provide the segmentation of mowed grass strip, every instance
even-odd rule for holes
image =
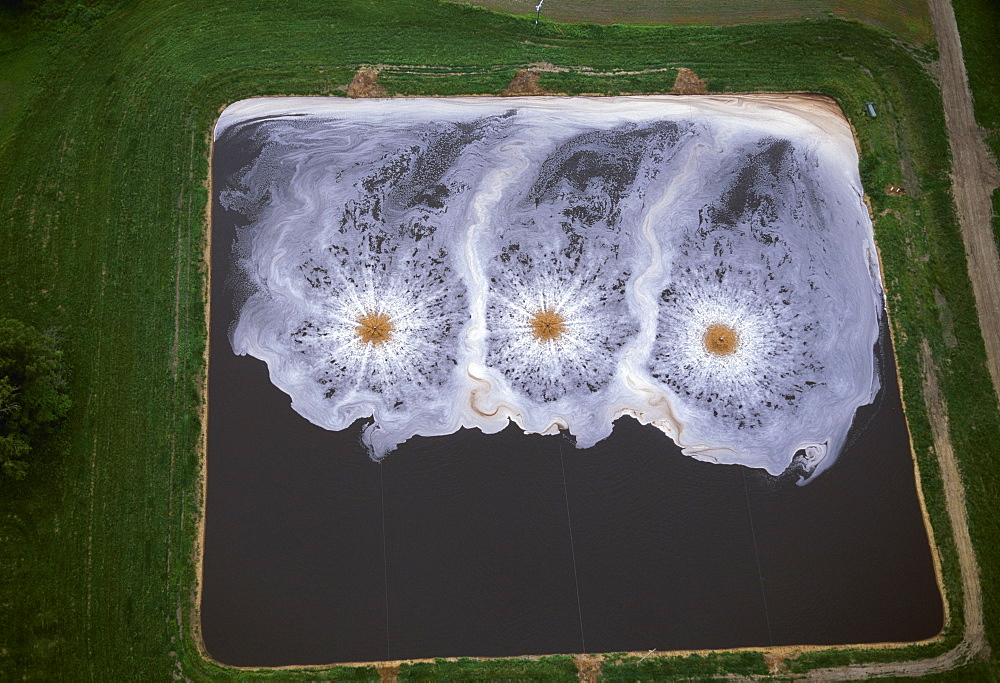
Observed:
[[[73,409],[67,431],[69,455],[42,462],[26,482],[0,486],[0,679],[153,680],[174,674],[200,680],[318,677],[313,671],[242,672],[202,659],[192,635],[195,537],[199,515],[198,392],[205,332],[202,303],[202,248],[209,131],[221,106],[252,95],[336,93],[360,64],[386,65],[384,83],[394,94],[498,94],[520,66],[535,62],[647,73],[591,76],[575,71],[543,74],[541,86],[563,93],[669,92],[676,66],[692,67],[715,90],[812,90],[837,96],[859,133],[864,183],[871,193],[910,420],[929,507],[942,553],[953,619],[947,642],[902,653],[827,653],[823,664],[864,656],[884,658],[933,654],[957,641],[962,627],[958,571],[920,389],[918,355],[921,338],[928,338],[941,371],[956,447],[969,487],[973,539],[984,550],[1000,542],[991,511],[999,476],[991,461],[1000,432],[959,239],[948,193],[948,153],[938,92],[923,65],[886,35],[857,23],[831,20],[721,28],[559,26],[494,15],[476,8],[422,0],[377,3],[366,0],[232,3],[151,1],[109,8],[103,18],[26,38],[1,59],[16,61],[46,40],[46,59],[29,68],[30,94],[2,124],[12,131],[0,150],[0,273],[0,313],[58,331],[72,369]],[[980,553],[988,615],[999,615],[997,559]],[[377,678],[374,668],[326,670],[322,677]],[[911,196],[887,197],[879,188],[903,183],[909,173]],[[879,119],[863,117],[864,101],[878,102]],[[1000,644],[993,621],[987,625],[995,652]],[[433,67],[425,77],[407,65]],[[950,314],[942,318],[935,294]]]

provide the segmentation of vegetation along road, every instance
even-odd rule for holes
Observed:
[[[937,70],[953,157],[953,191],[987,355],[987,361],[995,392],[1000,396],[1000,263],[991,225],[993,214],[991,194],[1000,184],[1000,174],[987,152],[983,132],[976,123],[958,29],[950,0],[928,0],[940,55]]]

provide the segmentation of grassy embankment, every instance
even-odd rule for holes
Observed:
[[[952,0],[962,40],[966,66],[974,101],[975,115],[978,123],[986,132],[986,142],[995,162],[1000,162],[1000,79],[996,73],[1000,64],[1000,43],[997,39],[997,33],[1000,28],[1000,4],[992,0]],[[1000,247],[1000,188],[993,192],[994,217],[993,222],[994,235]]]
[[[203,660],[192,637],[194,569],[191,559],[199,516],[198,393],[204,343],[202,248],[209,130],[220,106],[247,96],[273,94],[337,94],[359,64],[424,65],[428,68],[386,68],[382,82],[393,94],[499,93],[521,65],[538,61],[610,71],[692,67],[714,90],[813,90],[837,97],[859,132],[864,183],[872,195],[911,426],[929,510],[941,548],[952,619],[945,641],[904,651],[823,652],[797,658],[794,668],[855,660],[931,656],[957,643],[963,626],[957,563],[920,388],[919,345],[924,337],[932,346],[949,406],[952,434],[967,482],[973,537],[980,551],[987,616],[998,615],[998,559],[987,551],[1000,542],[992,508],[1000,477],[991,461],[1000,435],[960,241],[948,194],[948,155],[939,95],[918,58],[885,35],[856,23],[831,20],[724,28],[542,26],[465,7],[418,0],[222,4],[181,0],[94,10],[63,19],[59,13],[0,48],[0,78],[20,82],[20,98],[0,113],[0,231],[1,313],[59,330],[73,374],[68,458],[41,463],[25,483],[0,485],[0,678],[154,680],[175,673],[196,679],[315,678],[318,672],[240,672]],[[669,91],[673,71],[596,77],[574,72],[543,74],[541,85],[559,93]],[[683,660],[606,663],[605,676],[675,674]],[[448,676],[493,672],[512,663],[448,663]],[[887,197],[879,188],[904,182],[903,166],[916,182],[913,197]],[[373,668],[327,670],[322,677],[378,678]],[[757,669],[761,660],[726,655],[709,659]],[[402,668],[401,677],[433,675],[436,664]],[[883,114],[874,122],[861,114],[865,100],[879,102]],[[986,624],[994,651],[1000,646],[997,624]],[[694,675],[708,675],[702,660],[687,660]],[[946,315],[939,315],[934,295],[946,301]],[[538,665],[537,676],[565,659]]]

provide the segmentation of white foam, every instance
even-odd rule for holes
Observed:
[[[221,141],[249,130],[263,149],[259,158],[219,194],[225,205],[249,215],[238,246],[241,272],[252,289],[232,334],[233,349],[266,360],[273,382],[292,397],[294,410],[326,429],[344,429],[360,416],[375,418],[364,439],[378,459],[413,435],[444,435],[464,426],[495,433],[512,419],[528,432],[550,433],[567,428],[584,448],[609,435],[615,418],[626,413],[658,426],[694,457],[782,472],[798,457],[806,470],[822,470],[836,459],[857,408],[870,402],[879,388],[873,355],[882,303],[871,225],[862,201],[855,149],[846,120],[822,100],[767,97],[484,98],[364,100],[285,98],[247,100],[225,110],[215,131]],[[717,355],[705,349],[704,333],[710,324],[730,326],[740,339],[733,354]],[[392,321],[387,340],[374,344],[358,333],[359,320],[373,313]],[[552,340],[540,339],[531,331],[533,315],[554,311],[562,326]]]

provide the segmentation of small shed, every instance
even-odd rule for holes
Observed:
[[[877,115],[874,102],[868,101],[865,105],[865,109],[871,118],[876,118]]]

